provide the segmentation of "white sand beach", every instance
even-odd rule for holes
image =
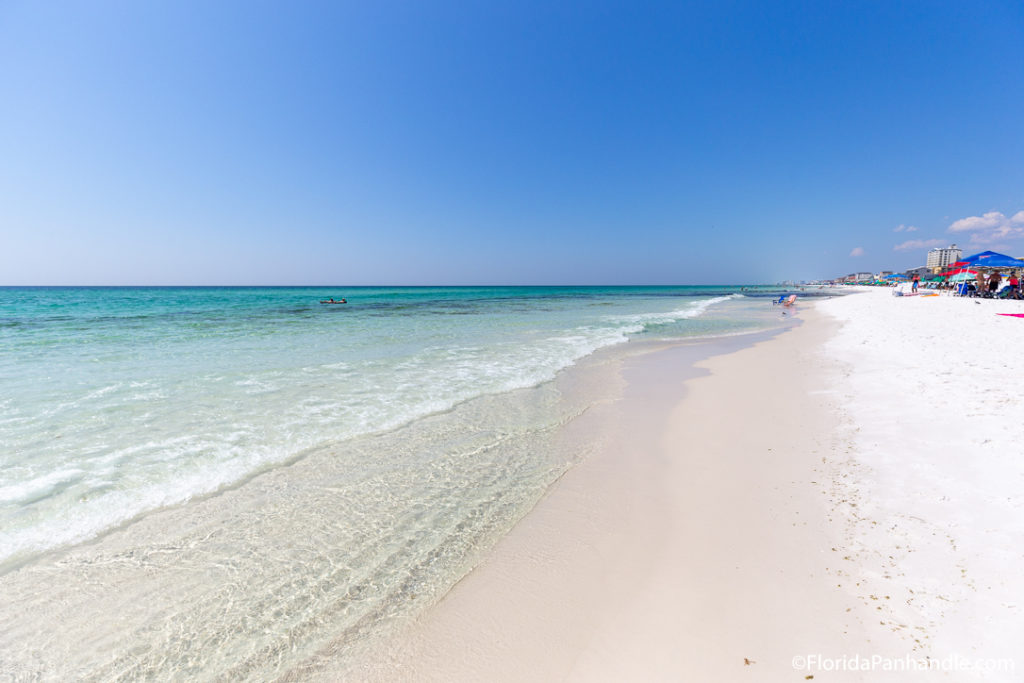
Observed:
[[[406,631],[387,652],[374,654],[354,677],[367,680],[492,681],[561,680],[583,681],[1020,680],[1024,663],[1012,661],[1024,637],[1020,611],[1022,581],[1017,577],[1024,541],[1022,423],[1013,385],[1024,363],[1012,350],[1024,331],[1024,320],[995,315],[1024,308],[1021,304],[936,297],[893,298],[885,289],[797,306],[802,324],[756,345],[699,362],[700,376],[689,370],[693,351],[684,346],[632,358],[621,371],[627,385],[623,399],[588,416],[605,440],[597,453],[570,471],[475,571]]]
[[[0,610],[0,683],[850,683],[1024,683],[1024,303],[1024,289],[1024,58],[1024,0],[984,2],[199,2],[0,2]]]
[[[1024,302],[894,296],[875,289],[847,296],[799,301],[793,310],[763,306],[784,324],[776,330],[690,341],[641,341],[596,352],[540,388],[484,397],[406,428],[353,443],[354,450],[315,452],[219,494],[143,517],[102,537],[0,576],[0,679],[33,680],[223,677],[258,680],[447,681],[1016,681],[1024,677],[1021,560],[1024,547],[1023,426],[1014,383],[1024,375],[1024,359],[1015,350],[1024,332],[1024,319],[996,314],[1024,312]],[[374,486],[348,477],[348,466],[363,470],[413,443],[425,453],[445,452],[434,438],[514,432],[514,411],[560,417],[501,462],[513,464],[534,453],[574,454],[553,485],[544,484],[492,535],[476,534],[454,550],[421,554],[422,578],[464,562],[452,579],[401,583],[402,590],[369,599],[388,574],[357,575],[335,556],[354,547],[368,556],[360,567],[382,565],[417,538],[387,545],[352,521],[370,505],[373,520],[410,519],[399,496],[378,493],[411,488],[422,476],[405,465],[377,473]],[[478,465],[479,440],[464,439],[444,471],[463,475],[441,480],[479,510],[494,506],[504,488],[487,484],[502,463]],[[343,593],[311,606],[308,597],[334,590]]]
[[[914,644],[914,651],[939,658],[953,656],[964,660],[1018,658],[1016,672],[968,670],[957,673],[957,680],[1022,680],[1024,665],[1019,656],[1024,638],[1024,582],[1019,577],[1024,551],[1024,421],[1019,383],[1024,374],[1024,357],[1017,350],[1024,335],[1024,319],[997,314],[1024,313],[1024,302],[967,299],[947,296],[898,298],[881,289],[870,293],[822,302],[820,311],[843,322],[840,332],[824,347],[828,357],[839,363],[835,397],[841,405],[841,427],[853,447],[836,490],[856,507],[843,505],[847,539],[865,596],[888,594],[892,599],[879,603],[881,620]]]

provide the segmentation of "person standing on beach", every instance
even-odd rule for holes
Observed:
[[[976,275],[976,296],[982,296],[986,289],[986,283],[984,274],[979,270]]]
[[[1000,282],[1001,284],[1002,276],[999,271],[995,271],[989,276],[988,283],[988,288],[990,293],[994,296],[998,293]]]
[[[917,292],[920,280],[920,276],[918,273],[914,273],[912,280],[912,292],[915,293]]]

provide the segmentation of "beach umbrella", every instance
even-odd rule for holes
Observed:
[[[949,282],[961,282],[975,279],[978,271],[962,270],[956,273],[949,278]]]
[[[968,257],[963,259],[963,263],[978,268],[1006,269],[1011,268],[1024,268],[1024,260],[1017,259],[1004,254],[991,251],[985,251]]]
[[[941,276],[948,277],[965,273],[976,274],[976,271],[972,271],[968,269],[962,268],[950,270],[940,274]]]
[[[996,256],[1006,256],[993,251],[983,251],[964,258],[957,262],[959,264],[971,264]]]
[[[948,281],[951,283],[964,283],[968,281],[973,281],[977,275],[977,271],[974,271],[965,269],[961,269],[955,274],[950,277]],[[956,289],[957,294],[964,295],[966,291],[961,291],[961,287]]]

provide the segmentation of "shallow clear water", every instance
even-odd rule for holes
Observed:
[[[541,496],[548,485],[585,453],[560,428],[614,392],[615,373],[603,373],[592,351],[634,339],[668,339],[749,331],[779,324],[767,301],[720,288],[434,288],[329,290],[306,288],[0,289],[0,563],[0,624],[18,646],[11,658],[25,675],[118,677],[275,676],[333,642],[351,642],[436,599]],[[59,621],[65,648],[37,649]],[[563,376],[560,371],[581,362],[596,366],[589,372]],[[74,645],[87,635],[102,648],[84,651]],[[329,296],[348,298],[346,306],[319,305]]]
[[[0,297],[0,561],[84,539],[143,512],[210,492],[313,449],[359,435],[386,430],[483,394],[536,385],[588,353],[640,333],[682,334],[709,333],[730,326],[695,320],[729,292],[686,288],[433,288],[330,290],[267,288],[3,289]],[[319,305],[320,297],[347,295],[347,305]]]

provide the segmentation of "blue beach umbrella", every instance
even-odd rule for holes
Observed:
[[[961,260],[961,262],[977,267],[992,268],[1024,268],[1024,260],[1014,258],[1007,255],[991,251],[984,251]]]

